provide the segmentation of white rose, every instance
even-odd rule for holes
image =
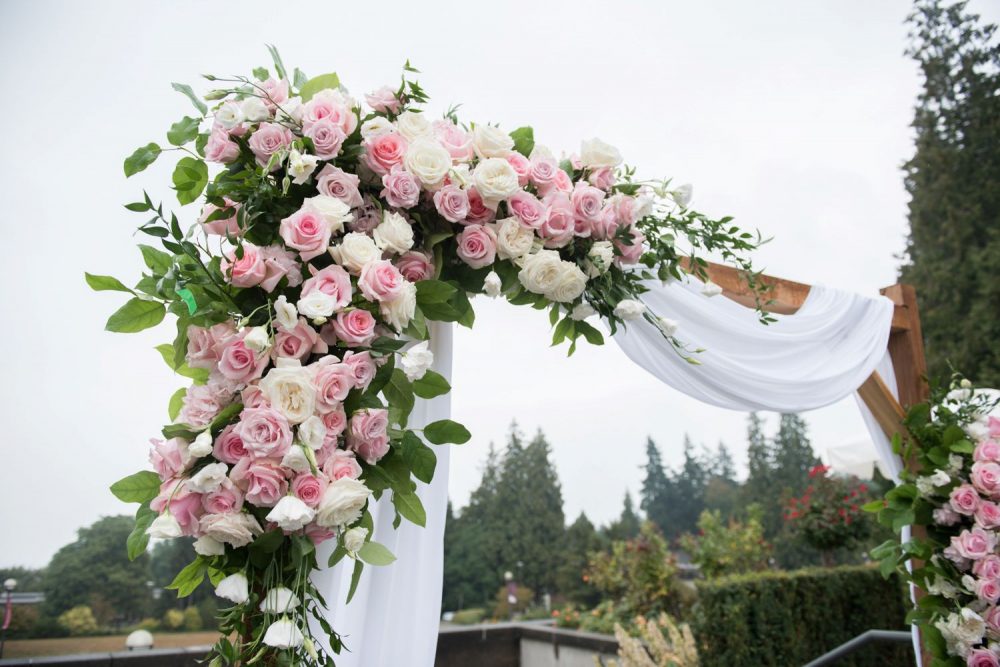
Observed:
[[[676,321],[666,317],[660,317],[657,322],[660,329],[666,336],[673,336],[677,331],[679,327],[679,323]]]
[[[614,249],[613,244],[609,241],[598,241],[593,244],[588,252],[588,261],[587,272],[590,277],[596,277],[608,271],[613,263],[614,255]]]
[[[224,480],[227,478],[228,468],[225,463],[218,462],[207,465],[200,470],[188,480],[188,488],[193,491],[199,493],[211,493],[217,490]]]
[[[193,547],[197,554],[204,556],[211,556],[224,555],[225,551],[224,544],[204,534],[193,543]]]
[[[359,274],[364,265],[371,261],[381,259],[382,252],[373,239],[365,234],[357,232],[352,232],[345,235],[339,245],[332,247],[329,251],[335,262],[341,265],[351,273]]]
[[[580,160],[584,167],[592,168],[615,167],[622,163],[622,157],[618,149],[596,138],[582,142],[580,154]]]
[[[488,206],[495,207],[498,202],[506,199],[519,190],[518,177],[512,166],[504,158],[492,157],[483,160],[477,165],[473,174],[473,182],[478,192]]]
[[[279,586],[268,590],[259,606],[260,611],[271,614],[283,614],[293,612],[299,605],[301,601],[293,591],[283,586]]]
[[[238,104],[233,101],[227,101],[216,112],[214,117],[217,124],[228,130],[232,129],[244,121],[243,113]]]
[[[275,523],[283,530],[287,532],[299,530],[312,521],[315,515],[315,511],[294,495],[286,495],[280,499],[266,517],[267,521]]]
[[[309,370],[302,367],[298,359],[278,358],[276,367],[271,369],[258,385],[270,402],[272,407],[284,416],[292,424],[300,424],[313,415],[315,406],[315,389],[312,383]]]
[[[530,229],[525,227],[514,217],[509,217],[496,222],[497,252],[501,259],[516,259],[527,254],[531,251],[535,238],[534,232]]]
[[[261,527],[255,518],[251,515],[246,513],[237,512],[233,513],[206,515],[201,518],[199,526],[203,533],[218,541],[230,544],[236,547],[245,546],[251,542],[255,536],[263,532]]]
[[[159,515],[145,531],[150,537],[163,539],[180,537],[182,534],[181,527],[175,518],[168,511]]]
[[[535,161],[541,159],[555,159],[555,156],[551,150],[547,146],[536,143],[533,148],[529,156],[528,156],[530,160]]]
[[[187,447],[187,452],[190,457],[199,458],[206,456],[212,452],[213,448],[213,441],[211,433],[208,429],[198,434],[194,441]]]
[[[381,250],[396,254],[404,253],[412,248],[414,241],[414,232],[411,224],[398,213],[386,211],[382,221],[373,231],[374,242]]]
[[[270,346],[270,338],[266,327],[259,326],[251,328],[244,338],[244,344],[250,349],[256,352],[262,352]]]
[[[327,488],[321,500],[316,517],[316,524],[325,527],[337,527],[353,523],[361,516],[362,510],[372,492],[360,481],[344,477],[331,483]]]
[[[280,466],[298,472],[306,472],[311,470],[310,463],[303,446],[297,444],[290,447],[280,461]]]
[[[707,297],[712,297],[720,295],[723,291],[721,287],[711,281],[707,281],[703,286],[701,290],[701,294]]]
[[[248,581],[246,577],[243,573],[236,573],[226,577],[219,582],[215,589],[216,595],[222,598],[238,604],[245,604],[249,598]]]
[[[288,173],[292,178],[292,182],[296,184],[302,184],[306,183],[317,166],[319,161],[318,157],[312,155],[299,153],[297,150],[293,149],[289,152],[287,167]]]
[[[583,302],[583,303],[576,305],[570,313],[570,318],[576,321],[581,321],[597,313],[595,310],[589,303]]]
[[[249,97],[241,102],[241,111],[246,121],[253,122],[267,121],[270,117],[270,113],[267,107],[261,99],[257,97]]]
[[[567,303],[576,300],[585,290],[587,282],[587,276],[574,262],[562,261],[558,277],[553,285],[544,295],[551,300],[560,303]]]
[[[282,294],[274,301],[275,318],[279,325],[288,330],[293,330],[296,326],[298,322],[298,313],[295,306],[287,301],[286,296]]]
[[[428,136],[419,137],[408,145],[404,158],[404,167],[427,189],[436,189],[442,184],[452,165],[451,154],[435,139]]]
[[[434,358],[433,354],[429,349],[429,345],[428,341],[421,341],[404,352],[400,358],[400,366],[407,378],[412,382],[423,377],[428,369],[432,366]]]
[[[327,434],[327,429],[323,421],[320,417],[313,415],[304,421],[298,428],[298,437],[300,441],[314,451],[318,450],[322,447]]]
[[[487,125],[478,125],[473,129],[472,138],[474,151],[480,159],[504,157],[511,153],[514,147],[514,140],[499,128]]]
[[[412,111],[405,111],[396,118],[396,127],[399,132],[408,142],[412,142],[419,137],[432,134],[433,130],[431,123],[427,118],[425,114]]]
[[[263,643],[274,648],[285,649],[299,648],[303,645],[305,638],[298,625],[289,619],[284,617],[270,624],[263,637]]]
[[[499,296],[502,290],[502,282],[500,276],[495,271],[491,271],[484,280],[484,293],[491,298]]]
[[[361,128],[361,134],[363,139],[367,140],[375,138],[382,135],[396,132],[396,128],[387,118],[380,116],[376,116],[362,123]]]
[[[449,173],[451,181],[464,189],[468,187],[471,182],[470,166],[467,164],[460,164],[453,166]]]
[[[624,320],[634,320],[642,316],[647,307],[641,301],[629,299],[624,299],[617,304],[614,309],[614,314],[618,317]]]
[[[339,235],[344,229],[344,225],[353,220],[353,215],[349,206],[338,198],[326,195],[319,195],[304,199],[304,204],[323,217],[325,221],[330,227],[332,235]]]
[[[344,547],[349,553],[356,554],[362,548],[365,543],[366,538],[368,534],[368,529],[360,527],[356,527],[349,530],[344,533]]]
[[[380,311],[383,317],[396,331],[401,331],[407,327],[415,312],[416,306],[416,288],[414,284],[409,282],[404,282],[397,296],[393,300],[380,302]]]
[[[336,302],[336,298],[319,290],[314,290],[297,302],[296,307],[298,312],[309,319],[324,318],[328,318],[332,316],[335,310]]]
[[[693,195],[693,185],[689,184],[684,184],[671,192],[671,196],[677,205],[678,205],[682,208],[686,208],[689,204]]]
[[[526,256],[521,269],[518,274],[519,281],[529,291],[538,294],[546,294],[555,284],[562,272],[561,261],[558,252],[551,250],[540,250],[539,252]]]

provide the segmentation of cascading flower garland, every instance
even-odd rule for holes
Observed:
[[[935,390],[931,401],[911,407],[904,422],[908,437],[896,436],[893,449],[907,461],[916,462],[919,472],[903,471],[900,484],[864,509],[878,513],[879,521],[897,531],[913,525],[913,537],[901,543],[889,540],[872,551],[886,576],[895,571],[924,591],[907,620],[921,626],[925,645],[934,657],[933,666],[1000,667],[1000,472],[1000,413],[997,409],[997,391],[975,389],[965,380],[954,383],[950,391]]]
[[[221,614],[222,637],[212,650],[211,664],[331,664],[342,645],[308,576],[318,566],[316,544],[336,540],[328,567],[346,558],[354,561],[352,596],[365,565],[388,565],[395,556],[372,539],[371,501],[389,495],[398,521],[426,522],[416,484],[433,478],[437,456],[428,444],[465,443],[471,435],[462,425],[446,419],[413,429],[407,422],[416,398],[433,398],[451,390],[445,378],[431,370],[428,321],[474,323],[469,294],[483,294],[550,311],[554,341],[603,343],[603,335],[586,320],[597,314],[614,332],[624,321],[646,317],[686,356],[672,321],[649,312],[641,301],[645,280],[678,278],[686,271],[704,277],[704,251],[743,270],[751,287],[760,287],[747,255],[761,239],[687,208],[688,190],[660,182],[637,182],[616,149],[596,139],[584,142],[579,154],[558,160],[525,126],[508,134],[491,125],[460,125],[453,110],[434,121],[417,108],[428,100],[407,62],[400,86],[380,88],[356,102],[332,73],[309,79],[297,69],[290,75],[272,47],[275,75],[260,67],[249,77],[205,77],[220,87],[200,98],[188,85],[174,84],[200,112],[174,123],[167,133],[169,148],[147,143],[124,161],[126,177],[143,171],[168,150],[180,153],[171,181],[181,206],[205,198],[196,223],[187,226],[148,195],[126,208],[152,217],[138,228],[163,246],[140,245],[147,271],[133,289],[109,276],[86,275],[92,289],[128,292],[133,297],[107,321],[109,331],[135,332],[160,324],[168,311],[177,318],[176,338],[158,349],[169,366],[194,383],[172,397],[162,439],[152,440],[152,468],[118,481],[111,489],[122,501],[140,503],[128,548],[132,558],[145,550],[149,538],[195,537],[196,556],[170,586],[186,596],[208,577],[219,595],[235,603]],[[329,637],[328,651],[309,634],[310,614]]]

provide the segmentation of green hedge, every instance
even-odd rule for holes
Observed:
[[[802,665],[869,629],[905,629],[905,589],[895,577],[887,581],[873,567],[851,567],[809,569],[790,572],[769,572],[729,577],[698,583],[699,597],[693,611],[693,630],[698,641],[702,667],[794,667]],[[888,665],[913,665],[913,655],[909,645],[883,644],[865,647],[837,665],[861,667],[880,667]]]

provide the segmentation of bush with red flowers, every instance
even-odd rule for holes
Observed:
[[[831,475],[828,466],[818,465],[809,470],[810,483],[802,497],[789,498],[784,511],[784,518],[804,541],[824,553],[824,561],[830,561],[831,552],[839,548],[850,547],[865,539],[870,533],[871,523],[861,507],[871,499],[868,485],[853,476]]]

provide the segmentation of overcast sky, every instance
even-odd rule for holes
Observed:
[[[199,73],[248,73],[254,65],[270,65],[264,43],[278,44],[286,63],[314,75],[334,70],[356,95],[397,79],[406,58],[419,67],[435,114],[460,101],[462,119],[498,123],[506,129],[533,124],[537,140],[558,151],[575,151],[581,139],[596,136],[616,145],[646,178],[667,175],[695,185],[695,207],[759,229],[776,239],[759,253],[759,262],[775,275],[869,293],[894,282],[906,226],[900,164],[911,152],[910,110],[919,84],[915,67],[904,56],[908,1],[617,2],[421,2],[391,3],[274,2],[32,2],[0,2],[0,86],[7,101],[0,180],[3,251],[0,272],[5,300],[0,389],[3,440],[0,444],[0,564],[42,565],[77,529],[101,516],[130,510],[107,493],[109,483],[146,465],[147,441],[165,420],[167,399],[179,385],[152,347],[173,337],[169,326],[131,336],[102,332],[105,319],[122,301],[120,294],[89,292],[82,279],[85,270],[135,281],[142,265],[131,233],[138,220],[120,205],[139,198],[142,187],[171,204],[168,160],[126,182],[121,160],[140,144],[163,140],[168,125],[192,109],[169,85],[178,80],[205,91]],[[474,439],[454,452],[450,495],[461,506],[476,485],[488,443],[502,443],[512,418],[530,435],[541,426],[552,444],[569,520],[582,510],[600,524],[618,515],[625,490],[638,491],[646,436],[656,439],[670,462],[679,461],[684,434],[712,446],[722,439],[745,461],[745,415],[703,406],[657,383],[613,346],[583,348],[572,358],[546,346],[550,337],[546,314],[479,299],[475,331],[459,330],[455,344],[453,417],[469,426]],[[814,444],[821,449],[864,433],[852,402],[808,414]],[[996,21],[997,4],[973,3]],[[197,212],[189,206],[179,213],[188,222]]]

